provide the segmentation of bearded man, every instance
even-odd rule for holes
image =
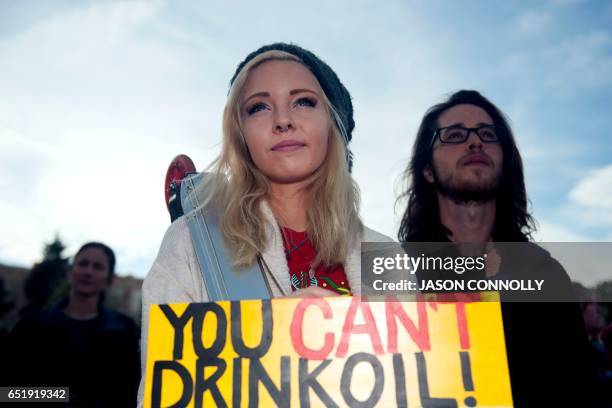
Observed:
[[[429,109],[422,121],[414,144],[412,157],[406,173],[407,188],[404,194],[408,202],[398,233],[399,242],[437,242],[478,243],[499,249],[495,242],[523,242],[521,253],[510,256],[496,254],[496,266],[486,274],[493,275],[513,261],[525,261],[517,271],[529,270],[537,274],[546,270],[548,282],[554,281],[555,289],[571,287],[566,271],[546,251],[529,242],[535,229],[534,221],[527,209],[527,197],[524,180],[522,160],[509,125],[502,112],[478,92],[463,90],[452,94],[449,99]],[[520,407],[592,406],[592,368],[588,362],[588,343],[578,304],[569,302],[546,302],[532,297],[530,302],[503,302],[501,308],[514,405]]]

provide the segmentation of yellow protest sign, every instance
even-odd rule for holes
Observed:
[[[357,297],[282,299],[192,304],[156,305],[151,306],[145,389],[145,407],[217,406],[234,407],[276,406],[389,407],[513,406],[505,349],[500,304],[495,302],[451,302],[430,300],[419,302],[366,302]]]

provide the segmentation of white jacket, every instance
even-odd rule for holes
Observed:
[[[142,375],[138,398],[138,407],[143,405],[146,352],[148,333],[149,307],[154,304],[208,302],[208,298],[185,218],[181,216],[171,224],[165,234],[158,254],[142,286],[142,325],[141,348]],[[289,277],[289,271],[283,246],[282,234],[269,206],[264,202],[261,208],[267,224],[266,236],[268,244],[262,255],[273,276],[267,276],[273,297],[287,296],[292,293]],[[343,265],[352,293],[358,296],[361,292],[361,242],[392,242],[391,238],[365,227],[362,236],[356,240]]]

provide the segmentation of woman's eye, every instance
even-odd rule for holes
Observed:
[[[317,103],[317,101],[311,98],[308,98],[305,97],[298,99],[295,104],[296,106],[300,106],[315,107]]]
[[[265,104],[261,103],[257,103],[247,109],[247,113],[250,115],[266,109],[266,108]]]

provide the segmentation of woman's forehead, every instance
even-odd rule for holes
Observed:
[[[102,249],[94,247],[90,247],[83,250],[76,256],[75,260],[86,259],[93,261],[100,262],[106,264],[108,263],[108,258],[106,254]]]
[[[291,60],[271,60],[263,62],[250,70],[244,86],[242,90],[242,101],[251,95],[256,93],[289,92],[296,89],[308,89],[318,93],[322,93],[321,87],[318,81],[312,72],[300,62]]]

